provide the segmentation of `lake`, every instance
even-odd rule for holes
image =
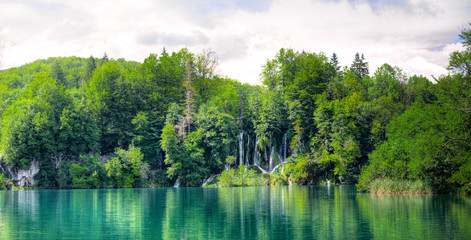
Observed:
[[[401,196],[377,195],[356,192],[355,186],[281,186],[277,187],[216,188],[117,189],[75,190],[0,191],[0,239],[471,239],[471,198],[452,195]]]

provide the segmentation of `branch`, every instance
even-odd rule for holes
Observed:
[[[442,145],[442,149],[447,145],[452,142],[455,141],[462,141],[468,143],[468,140],[467,139],[455,138],[453,139],[451,139],[447,141],[447,142]]]
[[[457,109],[464,112],[468,112],[471,111],[471,107],[465,108],[463,108],[457,107]]]

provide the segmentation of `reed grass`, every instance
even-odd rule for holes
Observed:
[[[372,181],[369,185],[369,191],[373,193],[380,194],[428,194],[433,193],[431,187],[421,181],[402,180],[384,179],[377,179]]]

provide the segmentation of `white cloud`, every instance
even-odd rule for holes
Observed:
[[[460,48],[461,44],[456,44],[458,31],[470,20],[471,2],[459,0],[403,0],[394,2],[378,0],[325,0],[321,1],[303,0],[264,0],[256,3],[246,0],[232,0],[158,1],[144,0],[68,1],[51,0],[39,1],[0,2],[0,67],[17,66],[41,58],[75,55],[85,57],[92,55],[100,56],[106,51],[110,57],[141,61],[151,53],[159,53],[165,45],[168,51],[177,51],[184,46],[195,52],[207,49],[214,49],[220,57],[219,73],[244,82],[257,83],[262,66],[268,58],[272,58],[281,47],[317,52],[323,51],[327,56],[337,52],[342,65],[350,65],[356,52],[364,53],[370,64],[370,73],[384,63],[398,66],[410,74],[420,74],[428,77],[445,74],[449,53]]]

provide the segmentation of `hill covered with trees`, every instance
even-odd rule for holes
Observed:
[[[356,54],[350,66],[341,67],[336,56],[281,48],[263,67],[261,75],[262,85],[254,86],[215,74],[217,60],[213,52],[192,53],[185,49],[171,53],[152,54],[141,63],[121,59],[95,58],[62,57],[36,61],[19,67],[0,71],[0,145],[1,187],[11,188],[13,184],[49,188],[161,187],[177,184],[181,186],[201,186],[205,180],[220,173],[218,184],[222,186],[277,184],[316,184],[326,181],[341,183],[358,183],[359,189],[374,191],[471,191],[471,31],[465,28],[460,35],[466,50],[450,55],[450,74],[431,81],[423,76],[407,76],[399,68],[384,64],[373,73],[369,72],[368,64],[363,55]]]

